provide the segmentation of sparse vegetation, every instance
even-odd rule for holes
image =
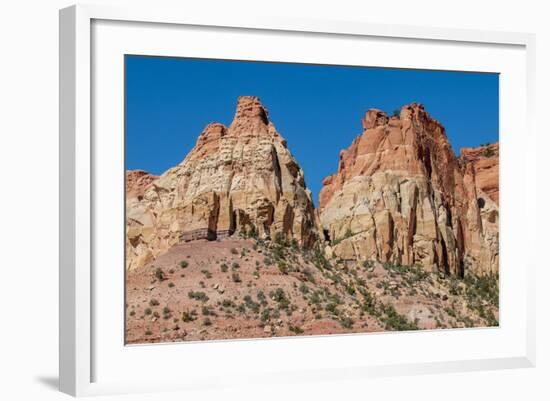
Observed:
[[[301,334],[305,331],[303,329],[297,326],[292,325],[288,325],[289,331],[290,331],[297,335]]]
[[[193,312],[189,312],[185,311],[182,313],[181,320],[184,322],[191,322],[195,320],[196,318],[194,313]]]
[[[163,281],[165,279],[165,275],[163,271],[160,267],[157,267],[154,273],[155,278],[159,281]]]
[[[204,292],[198,291],[199,292],[190,291],[188,294],[189,298],[197,300],[203,302],[205,302],[209,300],[209,298]]]
[[[179,262],[179,264],[181,268],[186,268],[190,265],[189,264],[187,261],[183,260]]]

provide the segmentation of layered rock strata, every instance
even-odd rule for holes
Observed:
[[[195,146],[181,163],[150,182],[143,193],[137,191],[135,196],[127,196],[127,230],[126,263],[128,270],[143,266],[179,242],[200,239],[213,240],[237,234],[251,235],[265,238],[279,235],[289,240],[294,240],[303,246],[309,246],[317,240],[318,236],[316,217],[310,191],[306,188],[303,171],[289,151],[286,142],[269,119],[267,110],[256,97],[239,97],[234,120],[229,127],[217,123],[209,124],[200,135]],[[128,172],[128,181],[137,172]]]
[[[351,260],[376,260],[406,265],[420,265],[431,271],[439,271],[462,277],[468,268],[479,274],[498,272],[498,178],[496,193],[492,184],[495,165],[490,162],[492,170],[482,168],[487,162],[470,151],[460,159],[454,155],[442,125],[427,114],[422,105],[414,103],[403,107],[398,115],[390,117],[380,110],[369,110],[362,121],[363,133],[353,141],[350,147],[340,153],[338,172],[324,180],[319,203],[319,216],[325,236],[331,245],[326,251],[340,258]],[[498,176],[498,157],[496,171]]]

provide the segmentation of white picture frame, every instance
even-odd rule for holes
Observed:
[[[210,30],[216,30],[212,43],[221,35],[231,35],[232,43],[243,43],[235,49],[218,49],[217,57],[247,58],[246,40],[249,35],[260,34],[273,45],[271,57],[283,62],[284,53],[275,54],[277,41],[324,40],[327,44],[336,37],[343,44],[341,54],[335,50],[331,57],[362,65],[363,61],[352,58],[345,41],[374,41],[372,45],[398,45],[401,40],[408,46],[436,46],[442,58],[439,62],[381,59],[380,66],[411,68],[453,69],[453,59],[449,54],[473,51],[469,66],[456,64],[455,68],[503,73],[502,114],[517,110],[517,116],[501,116],[501,128],[515,128],[501,141],[502,223],[502,262],[516,260],[516,248],[534,247],[520,235],[536,221],[536,209],[527,206],[522,213],[515,212],[531,195],[526,188],[534,188],[535,155],[534,146],[525,146],[512,157],[510,151],[518,142],[534,144],[533,114],[534,110],[534,34],[493,32],[390,25],[375,25],[360,21],[326,21],[268,17],[188,14],[182,9],[170,10],[151,8],[114,8],[107,6],[79,5],[60,10],[60,390],[74,396],[174,389],[194,389],[247,384],[232,377],[228,366],[211,371],[199,362],[194,369],[185,371],[185,378],[161,373],[146,380],[133,373],[131,365],[165,362],[167,367],[174,367],[174,358],[184,355],[192,361],[202,354],[206,359],[215,354],[253,364],[255,355],[272,357],[272,368],[236,366],[259,383],[346,378],[359,379],[378,376],[524,367],[535,366],[534,252],[527,252],[521,263],[521,270],[503,269],[501,299],[503,313],[500,328],[423,333],[405,333],[373,335],[319,336],[310,338],[219,342],[144,346],[117,349],[121,344],[122,314],[117,315],[122,294],[117,292],[123,279],[123,264],[119,273],[113,271],[113,287],[106,284],[105,275],[96,272],[113,253],[97,251],[94,241],[105,220],[117,220],[117,215],[104,213],[98,193],[105,193],[103,182],[122,183],[117,176],[102,180],[108,173],[99,162],[120,158],[120,116],[106,117],[102,110],[120,110],[121,72],[105,55],[119,56],[129,49],[162,55],[185,55],[189,49],[178,50],[181,42],[163,40],[163,49],[155,43],[192,28],[203,45],[192,56],[205,57]],[[454,344],[472,345],[471,353],[458,348],[455,352],[421,359],[414,353],[407,355],[407,349],[433,343],[434,354],[446,338]],[[340,352],[351,347],[381,347],[391,342],[393,349],[403,343],[402,356],[389,358],[372,352],[370,360],[361,359],[361,352]],[[295,358],[304,357],[288,370],[279,353],[286,349]],[[314,359],[321,347],[327,350],[324,362]],[[106,300],[114,306],[112,316],[104,314]],[[104,129],[100,142],[93,136],[98,127]],[[104,93],[100,80],[117,92]],[[518,99],[508,101],[510,91],[516,91]],[[526,190],[518,191],[511,187],[520,182]],[[286,46],[288,60],[293,60],[292,48]],[[493,344],[494,348],[482,350],[482,344]],[[258,53],[249,59],[267,59]],[[96,297],[99,286],[102,292],[101,301]],[[108,330],[112,330],[114,341],[108,339]],[[145,28],[147,36],[139,36]]]

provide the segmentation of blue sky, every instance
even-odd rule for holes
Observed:
[[[361,133],[361,118],[369,108],[377,108],[389,112],[413,101],[424,104],[426,111],[445,126],[449,139],[456,153],[463,147],[469,147],[498,140],[498,74],[312,65],[133,56],[126,56],[126,169],[142,169],[158,175],[182,161],[195,144],[197,137],[209,122],[219,122],[229,125],[233,117],[238,96],[251,95],[260,97],[278,131],[288,142],[289,149],[305,172],[306,183],[311,190],[316,205],[323,178],[337,171],[339,150],[349,147],[354,138]]]

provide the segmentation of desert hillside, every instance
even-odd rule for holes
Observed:
[[[460,157],[454,156],[443,127],[418,104],[407,105],[391,117],[376,109],[367,111],[362,122],[363,131],[340,156],[338,171],[324,180],[317,211],[314,207],[311,194],[305,183],[304,173],[270,119],[267,110],[257,97],[240,97],[233,122],[227,127],[218,123],[209,124],[199,136],[195,146],[181,163],[157,177],[142,171],[128,171],[126,183],[127,234],[126,245],[127,294],[127,342],[132,343],[422,329],[491,326],[498,324],[498,143],[462,150]]]
[[[136,343],[302,335],[489,326],[498,325],[498,281],[493,277],[471,277],[460,279],[426,271],[419,267],[402,266],[370,261],[348,263],[340,259],[328,259],[320,249],[303,250],[296,242],[276,241],[264,241],[253,238],[229,238],[215,241],[201,240],[179,243],[150,265],[127,272],[127,343]]]

